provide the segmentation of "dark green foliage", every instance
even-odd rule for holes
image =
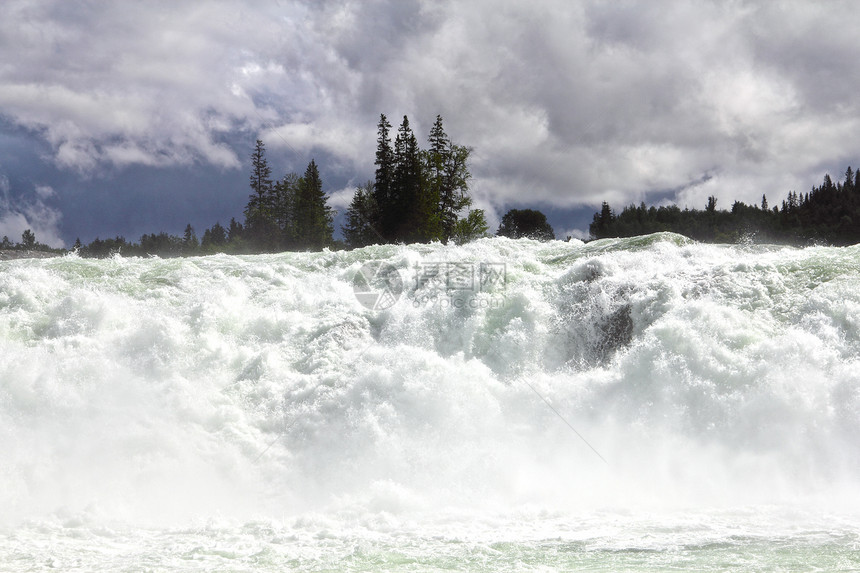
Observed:
[[[496,234],[502,236],[515,239],[520,238],[529,238],[539,240],[552,240],[555,238],[553,229],[542,212],[530,209],[519,210],[517,209],[510,209],[503,217]]]
[[[469,211],[467,217],[456,221],[452,233],[449,238],[458,244],[463,244],[482,237],[486,236],[489,229],[483,209],[474,209]]]
[[[394,175],[392,188],[389,198],[389,203],[381,209],[393,223],[390,227],[393,231],[392,240],[396,242],[417,242],[429,240],[427,231],[428,201],[422,185],[423,167],[416,138],[409,124],[408,118],[404,116],[394,144]]]
[[[134,254],[135,246],[127,242],[125,238],[121,236],[114,237],[103,240],[97,237],[94,241],[80,250],[80,256],[105,258],[117,254],[129,255]]]
[[[367,188],[357,190],[347,214],[347,223],[343,228],[347,244],[354,247],[379,242],[414,242],[447,241],[455,237],[477,236],[483,212],[472,215],[471,223],[464,223],[458,227],[461,215],[471,204],[468,189],[469,174],[467,163],[471,150],[466,147],[453,144],[445,133],[441,116],[437,116],[428,139],[430,146],[429,150],[421,150],[407,116],[404,116],[392,147],[390,139],[391,126],[383,113],[378,124],[377,148],[375,157],[376,175],[370,194]]]
[[[277,235],[274,241],[277,248],[290,248],[294,246],[298,239],[295,221],[297,214],[297,198],[300,180],[297,174],[289,173],[281,180],[275,183],[274,188],[272,221],[274,225],[273,232]]]
[[[241,223],[238,223],[235,218],[231,218],[230,224],[228,230],[227,239],[228,243],[236,243],[242,240],[244,233],[244,228]]]
[[[190,223],[181,237],[164,233],[143,235],[139,244],[129,243],[123,238],[105,240],[97,239],[89,245],[77,247],[83,256],[108,256],[118,251],[126,255],[156,255],[164,257],[222,252],[235,253],[274,252],[280,250],[355,247],[388,242],[468,241],[486,234],[487,226],[483,211],[478,209],[469,210],[468,182],[471,177],[467,165],[471,149],[450,142],[438,115],[429,138],[430,150],[422,151],[405,115],[393,146],[390,140],[391,126],[382,114],[378,126],[375,179],[357,190],[347,211],[343,232],[345,241],[334,241],[333,236],[334,211],[329,207],[317,164],[312,160],[302,177],[290,172],[282,180],[273,181],[263,141],[257,140],[251,156],[250,194],[244,212],[244,225],[232,218],[227,229],[217,223],[205,231],[200,242]]]
[[[471,205],[471,198],[468,194],[468,181],[471,176],[468,170],[467,163],[471,150],[466,147],[452,144],[443,128],[442,117],[438,115],[429,136],[430,147],[425,154],[425,170],[427,174],[427,197],[430,202],[438,206],[432,236],[446,242],[454,236],[460,214]]]
[[[378,125],[377,148],[375,158],[376,171],[373,191],[378,210],[377,228],[386,241],[396,240],[395,234],[398,223],[397,215],[395,211],[394,184],[394,152],[391,146],[390,135],[391,126],[385,115],[381,113]]]
[[[152,256],[177,256],[181,254],[182,250],[182,238],[162,232],[158,234],[143,235],[140,240],[139,249],[143,255]],[[94,254],[90,252],[90,256],[103,256],[103,254]]]
[[[24,249],[33,249],[36,243],[35,235],[30,229],[26,229],[22,234],[22,239],[21,244]]]
[[[196,252],[199,247],[199,243],[195,231],[189,222],[184,232],[182,243],[182,249],[184,253],[193,254]]]
[[[252,166],[250,180],[251,193],[245,209],[245,239],[260,251],[273,251],[277,246],[277,226],[275,222],[275,214],[274,185],[271,178],[271,169],[268,164],[265,154],[265,146],[262,140],[258,139],[251,157]]]
[[[716,198],[710,196],[704,210],[690,209],[681,210],[676,206],[646,207],[644,203],[639,206],[630,205],[614,216],[605,202],[600,213],[595,213],[589,232],[594,238],[634,236],[662,231],[672,231],[704,242],[733,242],[754,240],[758,242],[778,242],[802,245],[811,244],[845,245],[860,242],[860,190],[857,186],[857,174],[849,167],[842,182],[834,183],[830,175],[825,175],[822,185],[803,195],[791,190],[779,206],[769,209],[766,196],[762,195],[761,205],[749,205],[735,201],[730,211],[716,209]]]
[[[252,172],[250,178],[250,186],[252,190],[246,210],[246,217],[258,214],[265,216],[270,215],[273,207],[271,200],[272,199],[273,183],[271,179],[271,169],[268,164],[265,154],[265,146],[263,141],[258,139],[251,157],[252,161]]]
[[[327,202],[316,163],[312,160],[302,178],[293,173],[287,174],[283,179],[273,183],[271,179],[271,171],[265,156],[265,148],[262,140],[258,140],[251,156],[252,170],[250,181],[252,192],[245,210],[245,224],[243,229],[232,221],[228,241],[232,244],[234,235],[240,235],[242,247],[236,242],[236,250],[241,251],[246,247],[254,252],[273,252],[286,249],[320,249],[333,243],[332,230],[333,213]]]
[[[301,249],[314,249],[318,250],[326,246],[330,246],[333,240],[333,216],[331,208],[327,204],[327,197],[322,188],[322,183],[316,163],[313,159],[308,166],[303,177],[298,180],[296,193],[293,224],[297,247]]]
[[[378,210],[372,181],[368,181],[364,186],[359,186],[345,214],[346,224],[342,226],[342,230],[346,244],[351,248],[356,248],[385,242],[383,237],[374,226],[374,222],[378,221]]]
[[[211,228],[205,230],[200,245],[203,250],[209,252],[216,252],[224,247],[228,242],[227,230],[218,221]]]
[[[63,252],[63,249],[55,249],[48,246],[48,245],[37,242],[35,234],[31,229],[26,229],[22,234],[21,242],[13,244],[7,236],[4,236],[0,242],[0,249],[13,250],[43,251],[48,252]]]

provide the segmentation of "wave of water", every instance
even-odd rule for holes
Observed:
[[[325,570],[327,555],[351,556],[353,570],[443,569],[449,564],[505,570],[583,566],[615,557],[628,569],[649,569],[701,558],[719,568],[748,545],[764,561],[785,539],[801,559],[827,555],[843,568],[858,545],[860,447],[860,248],[793,248],[700,245],[668,233],[645,237],[577,243],[489,239],[463,246],[377,246],[354,251],[171,259],[56,259],[0,262],[0,523],[8,533],[0,553],[27,571],[38,565],[114,563],[112,550],[139,563],[160,554],[151,566],[190,570],[209,566]],[[60,548],[54,557],[35,550],[49,539]]]

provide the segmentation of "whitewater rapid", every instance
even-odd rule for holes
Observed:
[[[485,570],[539,570],[541,555],[555,559],[614,555],[632,571],[671,562],[623,561],[627,550],[667,551],[690,546],[720,552],[748,542],[765,556],[779,540],[853,566],[860,526],[860,248],[701,245],[670,233],[589,243],[486,239],[465,245],[376,246],[352,251],[171,259],[141,258],[17,260],[0,262],[0,528],[0,559],[16,557],[20,571],[78,563],[82,569],[116,570],[152,559],[151,570],[262,569],[326,570],[328,555],[352,555],[355,570],[397,570],[398,564],[373,565],[380,554],[401,556],[403,569],[442,570],[452,564]],[[449,560],[430,566],[411,554]],[[552,561],[547,568],[574,567],[569,561]],[[58,546],[50,558],[34,548]]]

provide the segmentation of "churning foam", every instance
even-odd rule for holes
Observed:
[[[197,515],[252,517],[334,512],[338,514],[488,515],[523,510],[575,511],[579,509],[693,507],[810,501],[855,504],[860,451],[860,249],[700,245],[669,233],[631,239],[565,243],[491,238],[464,245],[375,246],[353,251],[175,259],[140,258],[27,260],[0,263],[0,503],[5,523],[59,512],[132,522],[181,522]],[[356,275],[369,265],[396,273],[402,285],[387,292],[382,274],[357,287]],[[355,294],[376,290],[391,298],[373,308]]]

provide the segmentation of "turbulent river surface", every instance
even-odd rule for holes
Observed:
[[[356,251],[186,258],[37,259],[0,261],[0,571],[667,571],[860,571],[860,248],[701,245],[671,233],[590,243],[487,239],[467,245],[374,246]]]

